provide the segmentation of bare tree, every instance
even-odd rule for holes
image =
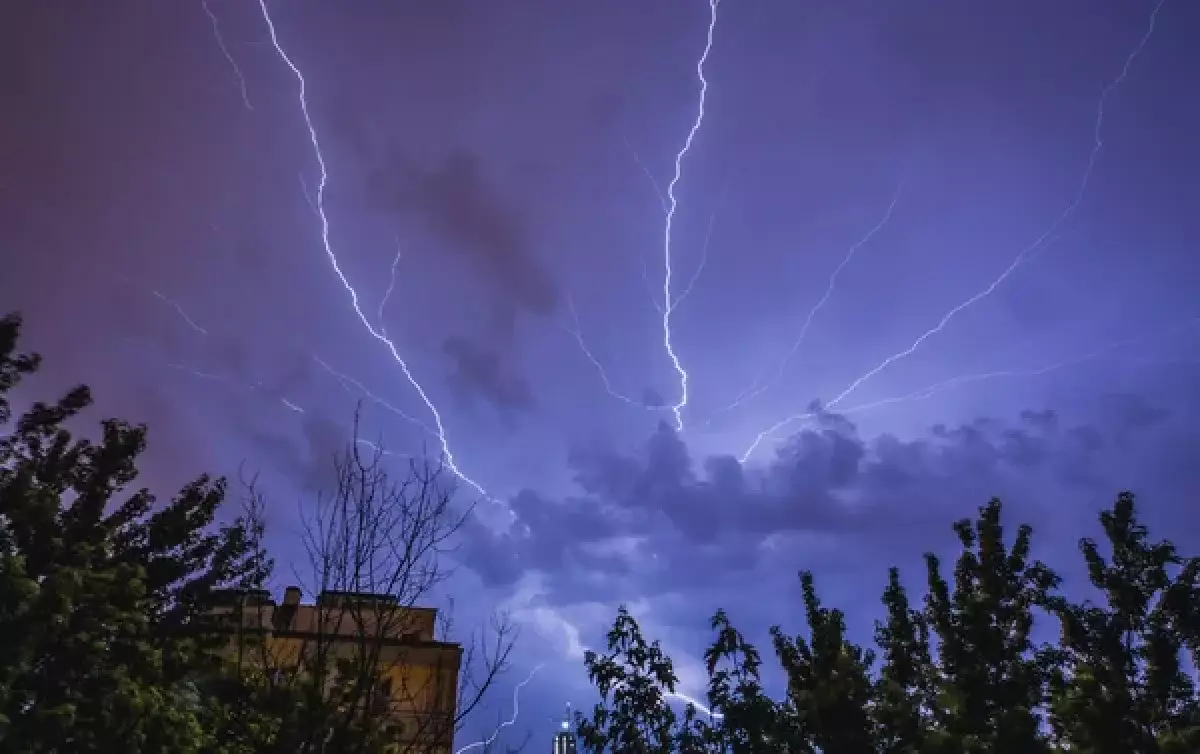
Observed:
[[[254,720],[255,734],[268,750],[320,754],[395,752],[405,754],[450,754],[454,735],[483,701],[506,665],[517,634],[507,615],[493,615],[488,626],[455,643],[448,640],[453,631],[451,610],[436,612],[429,604],[451,573],[446,557],[472,509],[454,505],[455,480],[443,463],[422,457],[405,459],[402,473],[392,472],[394,457],[379,444],[360,440],[356,414],[353,441],[333,459],[334,485],[300,510],[309,573],[298,577],[315,603],[301,605],[300,594],[290,588],[281,605],[273,605],[265,594],[238,601],[237,665],[245,686],[256,688],[258,709],[279,708],[264,736],[262,719]],[[253,479],[245,480],[248,510],[261,519],[263,501]]]

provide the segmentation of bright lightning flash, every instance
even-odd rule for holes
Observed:
[[[310,113],[307,97],[307,82],[302,72],[287,53],[279,40],[266,0],[257,0],[272,44],[280,59],[290,70],[297,81],[299,105],[320,173],[313,204],[320,221],[322,247],[329,263],[345,291],[349,294],[352,306],[364,329],[375,339],[386,346],[407,380],[420,397],[432,416],[445,463],[455,476],[478,492],[483,498],[499,504],[480,484],[464,473],[458,465],[450,445],[441,414],[421,384],[415,377],[393,341],[383,332],[372,325],[363,311],[357,291],[345,275],[330,240],[330,224],[324,202],[329,176],[320,141]]]
[[[1083,201],[1103,145],[1102,134],[1106,103],[1112,92],[1128,78],[1133,63],[1148,44],[1154,33],[1158,15],[1167,0],[1159,0],[1150,15],[1146,31],[1126,58],[1120,73],[1101,91],[1093,131],[1093,144],[1080,184],[1072,201],[1041,235],[1017,254],[1006,268],[987,286],[946,313],[935,326],[924,332],[906,349],[893,354],[856,379],[825,405],[826,410],[833,409],[864,383],[877,375],[892,364],[913,354],[928,339],[942,332],[955,316],[989,296],[1035,253],[1047,246],[1056,230],[1073,215]],[[810,417],[811,413],[801,413],[779,421],[757,436],[751,447],[751,451],[767,436],[787,425]]]
[[[720,0],[709,0],[710,14],[705,46],[696,66],[696,73],[701,85],[697,113],[684,144],[674,159],[674,174],[666,189],[667,205],[663,243],[664,272],[662,318],[663,342],[666,351],[679,378],[680,388],[678,401],[670,407],[674,415],[677,429],[681,431],[684,427],[682,413],[688,402],[688,374],[674,348],[672,329],[672,316],[679,301],[675,299],[672,289],[673,268],[671,254],[673,223],[678,204],[675,189],[681,178],[683,160],[690,150],[696,135],[703,124],[708,83],[704,73],[704,67],[712,48]]]
[[[513,696],[513,712],[511,717],[499,725],[488,738],[469,744],[457,750],[454,754],[463,754],[468,751],[478,748],[484,748],[491,745],[503,730],[514,725],[519,717],[519,693],[522,688],[530,683],[536,675],[544,666],[540,664],[535,666],[526,679],[514,687]]]

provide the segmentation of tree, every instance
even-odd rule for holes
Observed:
[[[160,507],[147,489],[130,490],[137,477],[136,461],[145,446],[146,428],[111,419],[102,422],[99,440],[74,437],[65,425],[91,405],[90,390],[78,386],[53,404],[35,403],[0,441],[0,748],[7,752],[118,752],[128,753],[221,751],[204,726],[206,701],[196,698],[189,681],[221,666],[207,616],[219,588],[260,586],[271,566],[265,552],[255,546],[254,524],[241,516],[223,528],[213,525],[225,494],[225,481],[201,477]],[[38,356],[16,353],[21,320],[13,314],[0,320],[0,422],[11,420],[10,392],[40,365]]]
[[[781,725],[781,709],[766,695],[761,674],[762,663],[758,650],[734,627],[723,610],[718,610],[710,624],[716,635],[712,644],[705,654],[705,665],[710,679],[707,696],[714,719],[719,721],[720,725],[699,727],[696,732],[710,750],[727,751],[737,754],[778,754],[785,751],[787,731]]]
[[[875,638],[882,661],[874,691],[873,715],[878,751],[882,754],[917,754],[926,750],[931,742],[929,713],[935,701],[937,677],[930,651],[929,623],[924,614],[912,608],[896,567],[891,567],[888,576],[888,584],[882,599],[886,612],[886,621],[876,623]]]
[[[695,706],[689,704],[682,722],[667,702],[666,694],[675,692],[678,679],[672,662],[657,641],[650,643],[645,640],[636,621],[625,607],[620,607],[612,629],[607,633],[607,652],[603,654],[588,650],[584,659],[589,679],[600,693],[601,701],[595,706],[591,718],[577,715],[578,733],[585,751],[599,754],[618,751],[630,754],[671,754],[684,738],[692,751],[701,743],[691,731],[696,718]]]
[[[941,749],[959,752],[1022,751],[1031,753],[1048,750],[1038,715],[1043,702],[1048,671],[1030,637],[1036,608],[1046,603],[1049,591],[1058,585],[1059,577],[1040,561],[1029,562],[1032,527],[1021,526],[1010,549],[1004,542],[1000,501],[993,499],[980,513],[974,524],[966,518],[953,524],[964,550],[955,565],[953,589],[940,574],[939,558],[929,553],[926,557],[929,589],[926,599],[927,615],[938,642],[939,698],[933,714],[943,741]]]
[[[1195,627],[1188,619],[1197,614],[1200,558],[1181,558],[1170,541],[1150,541],[1147,528],[1137,520],[1134,496],[1126,491],[1099,517],[1108,541],[1109,558],[1105,558],[1098,543],[1086,537],[1079,542],[1091,583],[1103,597],[1101,605],[1088,601],[1076,604],[1059,597],[1050,603],[1062,626],[1061,651],[1064,664],[1053,680],[1050,718],[1057,740],[1074,751],[1096,754],[1136,752],[1142,754],[1195,752],[1200,749],[1200,705],[1193,680],[1181,661],[1184,650],[1197,647]]]
[[[816,593],[812,572],[803,571],[800,576],[805,612],[810,634],[807,640],[803,636],[787,637],[779,626],[772,627],[771,632],[775,649],[787,678],[787,699],[784,715],[785,738],[788,752],[821,752],[825,754],[870,754],[872,743],[868,707],[871,686],[868,673],[875,655],[847,641],[844,616],[842,611],[823,607]]]
[[[809,754],[960,754],[1006,752],[1110,754],[1190,754],[1200,750],[1200,698],[1192,672],[1200,665],[1200,557],[1183,558],[1169,541],[1152,541],[1136,515],[1133,495],[1122,492],[1113,507],[1100,515],[1109,554],[1090,538],[1079,542],[1091,581],[1103,600],[1074,603],[1057,593],[1060,577],[1031,555],[1032,529],[1022,525],[1010,545],[1006,540],[997,499],[980,509],[976,520],[958,520],[953,527],[962,547],[950,581],[942,576],[939,558],[926,554],[927,588],[922,609],[913,608],[896,568],[890,568],[883,597],[884,619],[875,623],[876,653],[848,642],[843,613],[820,604],[811,573],[800,573],[808,636],[787,637],[778,626],[770,630],[786,684],[783,701],[775,702],[765,693],[759,654],[720,610],[713,619],[714,641],[705,656],[709,677],[708,700],[714,713],[709,722],[697,719],[693,708],[679,721],[663,701],[676,682],[671,660],[656,643],[648,643],[623,607],[608,638],[609,654],[586,656],[589,675],[603,697],[591,720],[579,719],[579,731],[589,752],[690,752]],[[1062,633],[1056,646],[1039,645],[1030,638],[1037,619],[1057,619]]]
[[[287,607],[274,609],[275,630],[303,628],[303,639],[263,642],[254,630],[238,635],[238,665],[246,673],[243,692],[269,703],[276,716],[263,720],[260,707],[247,705],[243,717],[228,721],[233,728],[266,732],[260,752],[401,752],[408,754],[443,751],[469,715],[478,708],[504,669],[516,635],[505,616],[495,616],[488,630],[472,636],[465,646],[438,643],[434,632],[446,637],[453,629],[446,613],[437,627],[427,607],[451,572],[444,561],[469,512],[453,505],[454,488],[441,464],[410,458],[398,475],[391,473],[383,446],[359,440],[356,420],[354,438],[333,461],[334,479],[332,490],[301,511],[308,560],[307,591],[318,598],[313,606],[284,618]],[[263,507],[252,480],[246,487],[254,509]]]

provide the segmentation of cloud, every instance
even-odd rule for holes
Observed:
[[[1149,435],[1159,425],[1178,424],[1197,440],[1195,427],[1183,428],[1176,415],[1136,395],[1109,395],[1094,422],[1070,426],[1054,411],[1025,411],[1010,421],[980,419],[955,426],[936,425],[921,437],[903,438],[885,434],[866,440],[847,417],[826,413],[782,444],[768,463],[744,466],[728,455],[694,459],[682,438],[663,423],[637,454],[601,449],[577,450],[569,456],[579,494],[556,500],[526,489],[510,501],[517,522],[501,534],[474,523],[465,533],[464,560],[491,587],[503,588],[521,582],[532,570],[546,575],[545,590],[551,603],[580,593],[617,600],[700,589],[737,581],[767,563],[788,561],[787,573],[806,565],[805,555],[842,563],[847,569],[911,559],[948,535],[950,523],[997,495],[1005,501],[1012,520],[1031,523],[1046,537],[1063,537],[1069,549],[1098,509],[1120,490],[1150,483],[1147,470],[1136,477],[1120,463],[1133,436],[1145,454],[1153,456],[1161,443],[1179,444],[1179,435]]]
[[[375,207],[417,219],[465,262],[477,278],[492,293],[490,325],[487,345],[460,335],[446,339],[442,350],[451,362],[456,388],[474,393],[497,408],[510,424],[515,412],[529,411],[534,405],[530,389],[513,366],[505,363],[516,333],[518,316],[549,317],[556,312],[560,296],[555,280],[534,247],[527,222],[486,177],[477,154],[458,149],[450,153],[438,167],[424,168],[395,151],[383,166],[367,174],[367,195]]]
[[[531,387],[521,376],[511,371],[499,351],[488,349],[463,337],[451,336],[443,342],[442,349],[453,365],[451,384],[464,395],[475,395],[486,401],[499,412],[504,420],[511,425],[518,413],[527,413],[535,410],[536,404]]]
[[[479,157],[471,152],[457,150],[448,155],[440,166],[431,170],[420,167],[397,153],[384,166],[368,174],[367,194],[377,207],[405,215],[415,216],[474,268],[480,279],[493,288],[502,304],[541,318],[553,314],[558,305],[559,294],[550,272],[536,254],[526,222],[485,178]]]

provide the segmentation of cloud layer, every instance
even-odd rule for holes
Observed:
[[[743,577],[768,562],[790,561],[789,571],[805,566],[804,553],[860,557],[877,565],[919,554],[958,517],[967,515],[994,495],[1005,498],[1013,519],[1031,522],[1052,536],[1063,530],[1078,537],[1078,526],[1113,495],[1137,480],[1121,477],[1123,459],[1135,448],[1152,456],[1161,444],[1175,444],[1168,430],[1195,431],[1174,421],[1172,412],[1133,394],[1107,395],[1099,419],[1089,424],[1070,424],[1053,411],[1024,411],[1012,420],[981,419],[955,426],[936,425],[922,437],[902,438],[886,434],[868,440],[848,418],[827,412],[782,443],[765,465],[742,465],[732,456],[693,457],[686,444],[667,424],[660,424],[637,454],[591,449],[570,454],[578,494],[555,500],[528,489],[510,500],[517,521],[509,531],[497,534],[481,526],[472,527],[464,552],[468,565],[493,587],[512,587],[530,572],[543,574],[546,594],[565,603],[584,592],[597,599],[620,600],[684,592]]]

